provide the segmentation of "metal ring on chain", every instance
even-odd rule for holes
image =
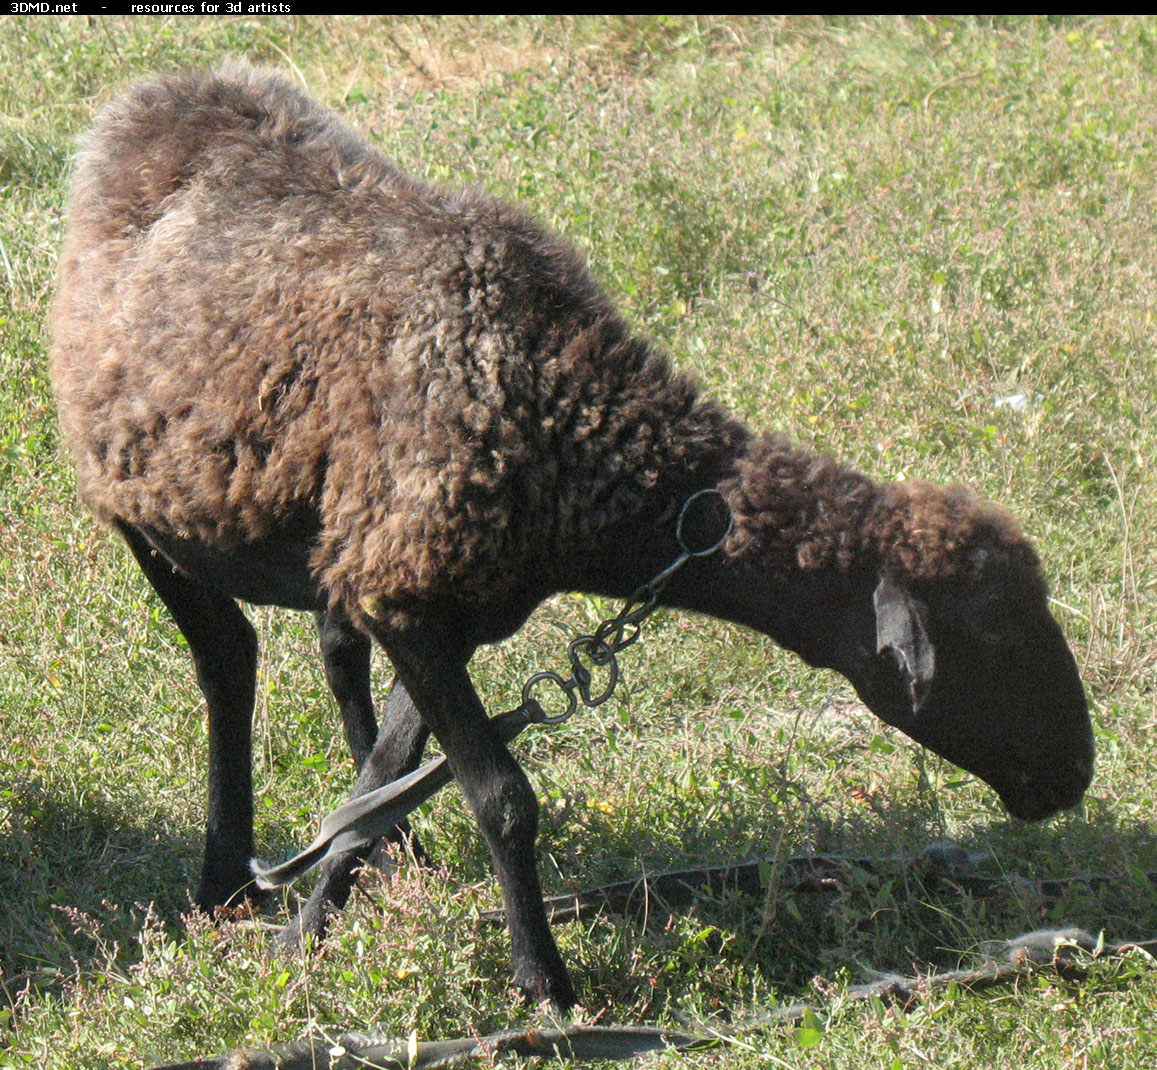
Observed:
[[[612,620],[604,621],[595,631],[594,638],[599,645],[599,653],[592,653],[592,659],[597,665],[602,650],[606,650],[611,657],[638,640],[641,635],[641,620],[631,620],[621,615]],[[627,631],[628,627],[634,628],[632,632]]]
[[[698,500],[708,496],[713,496],[722,501],[726,510],[726,500],[722,492],[715,488],[707,488],[690,495],[682,506],[676,525],[676,537],[683,554],[689,557],[703,557],[711,555],[721,548],[724,542],[732,532],[734,522],[732,512],[727,508],[727,524],[725,530],[715,542],[700,550],[693,550],[687,544],[684,531],[684,525],[691,506]]]
[[[547,725],[551,725],[563,722],[573,715],[578,708],[577,683],[574,679],[567,680],[557,673],[549,670],[536,673],[525,682],[522,694],[522,706],[527,710],[532,722]],[[547,714],[540,703],[533,696],[534,689],[543,682],[554,683],[567,697],[567,707],[563,712],[556,714]]]
[[[572,641],[568,647],[568,657],[581,699],[588,708],[593,708],[607,701],[612,695],[618,683],[619,673],[618,664],[613,652],[609,648],[594,637],[582,636]],[[592,696],[593,675],[580,660],[584,655],[597,667],[605,669],[608,677],[604,689],[597,695]]]

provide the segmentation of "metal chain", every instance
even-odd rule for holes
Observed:
[[[553,725],[569,719],[577,711],[579,700],[588,708],[595,708],[611,698],[621,677],[617,655],[640,638],[642,622],[657,609],[662,592],[674,574],[689,560],[708,556],[718,551],[732,531],[733,520],[729,511],[725,530],[713,543],[696,550],[688,544],[685,523],[693,503],[708,496],[723,500],[722,493],[713,487],[691,495],[683,504],[676,525],[676,537],[681,552],[673,562],[635,590],[615,617],[602,621],[592,634],[575,637],[566,648],[571,673],[565,677],[554,671],[538,671],[526,681],[522,693],[522,703],[517,712],[531,723]],[[550,683],[565,695],[566,707],[560,713],[548,714],[533,693],[539,686]],[[602,670],[605,680],[601,690],[595,691],[595,674],[594,670]]]

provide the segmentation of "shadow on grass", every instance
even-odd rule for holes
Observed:
[[[96,963],[134,961],[136,941],[144,916],[150,914],[175,927],[191,907],[190,893],[202,850],[200,838],[175,834],[160,816],[143,817],[130,801],[105,798],[95,784],[92,790],[77,789],[75,782],[42,777],[7,785],[0,800],[0,819],[5,829],[0,848],[0,969],[10,989],[29,979],[37,986],[50,986]]]
[[[633,928],[634,938],[649,951],[667,959],[674,976],[686,977],[718,956],[757,974],[768,989],[789,996],[807,995],[816,976],[862,981],[877,973],[911,974],[971,967],[981,961],[986,941],[1010,939],[1033,930],[1077,927],[1114,941],[1157,939],[1157,890],[1150,875],[1157,872],[1157,837],[1147,822],[1123,826],[1106,814],[1085,823],[1065,814],[1048,824],[1031,826],[1015,821],[999,822],[953,841],[954,853],[964,856],[955,881],[952,869],[931,873],[920,854],[930,841],[914,844],[912,832],[929,824],[926,807],[890,808],[884,826],[895,830],[897,850],[857,849],[852,835],[840,835],[846,867],[827,867],[820,879],[799,881],[792,863],[801,854],[785,847],[777,856],[771,843],[758,874],[744,873],[746,891],[735,890],[735,881],[715,881],[715,892],[703,887],[673,907],[660,897],[634,896],[639,909],[620,914],[604,908],[598,924]],[[629,830],[636,858],[648,860],[633,871],[623,858],[617,879],[631,881],[694,864],[640,827]],[[732,866],[747,859],[713,857],[702,865]],[[869,839],[879,848],[879,827]],[[660,862],[666,847],[670,862]]]
[[[149,915],[176,932],[183,930],[200,869],[203,847],[200,831],[176,833],[161,815],[142,816],[139,800],[103,797],[98,786],[77,788],[75,779],[39,777],[6,784],[0,794],[0,951],[0,977],[11,990],[30,980],[38,986],[52,986],[87,968],[116,960],[119,969],[138,960],[137,941],[144,919]],[[263,821],[259,835],[289,851],[295,841],[291,826]]]
[[[653,964],[665,963],[671,989],[650,993],[652,1010],[681,995],[680,981],[718,960],[753,972],[767,989],[791,998],[810,991],[814,977],[864,979],[870,972],[946,970],[973,964],[984,940],[1005,939],[1035,929],[1077,926],[1117,941],[1157,937],[1157,897],[1146,873],[1157,869],[1157,837],[1147,823],[1121,826],[1105,813],[1086,823],[1064,816],[1040,827],[1000,821],[955,841],[970,858],[967,871],[994,878],[992,894],[975,895],[943,878],[931,886],[908,860],[927,845],[928,808],[891,807],[858,845],[854,821],[824,851],[873,860],[872,867],[852,866],[805,891],[783,887],[776,866],[799,849],[784,846],[778,860],[770,842],[759,894],[696,894],[688,908],[667,909],[661,900],[650,901],[645,920],[603,912],[596,924],[622,952],[596,949],[575,973],[609,1003],[628,1004],[647,983],[630,960],[635,947]],[[128,969],[138,958],[137,935],[150,914],[178,932],[201,856],[200,836],[174,835],[161,818],[143,819],[128,806],[93,792],[74,798],[63,784],[41,779],[8,787],[3,796],[7,833],[0,845],[0,967],[6,987],[51,988],[90,968]],[[576,868],[604,880],[631,880],[666,869],[739,863],[747,859],[727,855],[733,834],[703,824],[680,850],[668,829],[655,832],[628,819],[612,845],[572,831],[594,858]],[[450,861],[451,881],[467,882],[488,869],[483,851]],[[1112,878],[1042,894],[1035,881],[1093,874]],[[287,830],[264,827],[269,842],[290,844]],[[440,856],[438,828],[428,828],[425,842]],[[470,922],[464,907],[461,920],[463,945]],[[878,849],[890,831],[897,849]],[[760,820],[750,812],[734,819],[754,825]]]

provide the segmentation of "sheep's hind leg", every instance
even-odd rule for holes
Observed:
[[[360,763],[359,775],[351,794],[352,799],[376,789],[414,770],[420,761],[429,734],[403,684],[395,682],[387,698],[377,739],[372,750]],[[345,906],[355,881],[357,871],[374,849],[372,844],[337,855],[325,864],[312,893],[298,915],[276,938],[276,947],[285,950],[296,949],[304,933],[320,938],[324,933],[331,917]],[[327,645],[323,631],[323,650],[327,658],[327,674],[333,686],[334,677],[329,662],[331,654],[348,659],[338,674],[338,678],[356,682],[355,689],[360,689],[360,668],[354,673],[354,660],[360,667],[361,651],[355,643]],[[384,838],[390,842],[406,842],[419,860],[427,856],[412,833],[408,822],[404,821]],[[369,695],[369,649],[365,653],[365,694]],[[331,628],[352,627],[348,622],[331,622]],[[333,687],[345,715],[341,691]],[[351,739],[356,761],[357,751]]]
[[[395,682],[386,700],[380,734],[374,711],[370,685],[372,641],[339,610],[317,612],[315,616],[327,679],[342,714],[346,737],[360,777],[351,794],[354,799],[417,769],[429,734],[402,684]],[[404,820],[384,838],[388,842],[406,844],[421,861],[427,856]],[[365,764],[371,756],[373,760],[369,769]]]
[[[134,528],[124,523],[118,525],[145,575],[170,612],[189,645],[208,712],[209,750],[207,828],[201,881],[194,899],[197,906],[205,912],[246,899],[257,902],[266,897],[255,886],[249,867],[254,842],[251,755],[252,718],[255,698],[257,655],[256,633],[234,600],[202,584],[177,569]]]
[[[341,610],[319,611],[314,614],[327,680],[341,712],[346,738],[358,770],[362,768],[373,747],[378,728],[370,686],[371,640],[355,628]]]

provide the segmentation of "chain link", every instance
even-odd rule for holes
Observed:
[[[731,532],[734,521],[728,511],[726,528],[716,540],[703,548],[695,549],[688,545],[685,523],[692,504],[711,496],[723,502],[723,495],[712,487],[691,495],[682,506],[676,526],[676,536],[681,552],[673,562],[635,590],[615,617],[602,621],[591,635],[582,635],[572,640],[566,649],[571,673],[565,677],[551,670],[534,673],[524,684],[520,711],[530,723],[552,725],[568,720],[577,710],[580,699],[587,708],[595,708],[611,698],[621,677],[616,655],[640,639],[643,622],[658,608],[660,595],[673,575],[689,560],[708,556],[718,551]],[[535,689],[550,683],[562,692],[566,705],[561,712],[549,714],[534,695]],[[600,691],[595,688],[596,671],[605,677]]]

